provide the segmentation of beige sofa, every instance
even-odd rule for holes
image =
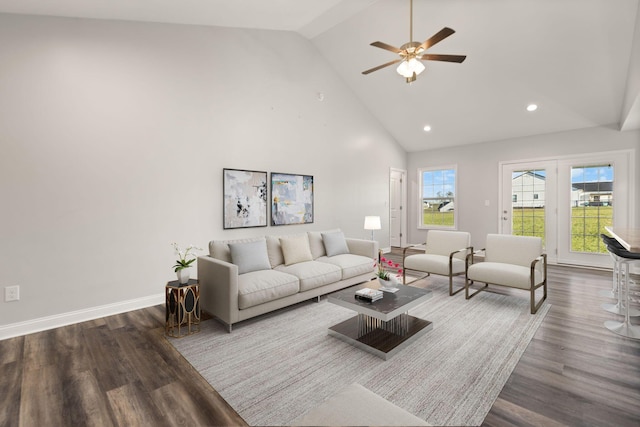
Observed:
[[[311,232],[279,236],[267,236],[247,239],[227,240],[214,240],[209,243],[209,256],[200,256],[197,261],[201,308],[224,323],[230,333],[233,324],[281,308],[350,286],[370,280],[374,277],[374,261],[377,257],[378,243],[374,241],[348,238],[339,230],[323,232]]]

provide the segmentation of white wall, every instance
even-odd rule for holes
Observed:
[[[0,338],[12,325],[135,299],[157,302],[167,280],[174,280],[172,241],[206,247],[208,240],[269,233],[281,234],[341,227],[348,236],[366,238],[369,234],[362,228],[364,215],[379,214],[387,224],[389,167],[406,168],[406,154],[337,77],[312,44],[295,33],[283,32],[10,15],[0,15],[0,200],[0,287],[20,285],[21,299],[17,302],[0,302]],[[315,224],[232,230],[222,230],[222,171],[224,167],[315,175]],[[388,246],[388,228],[377,233],[381,246]]]
[[[458,229],[471,232],[473,246],[483,247],[486,234],[498,232],[499,209],[498,204],[499,162],[546,158],[579,154],[628,149],[635,149],[635,161],[636,167],[640,166],[640,130],[620,132],[616,126],[593,128],[471,145],[412,153],[408,157],[409,200],[408,223],[409,227],[408,240],[411,244],[425,242],[427,230],[417,230],[417,196],[418,192],[417,169],[426,167],[457,164],[457,182],[456,209],[458,213]],[[640,196],[636,196],[635,216],[640,215]],[[635,171],[636,189],[640,189],[640,174]],[[640,218],[631,218],[636,226],[640,226]],[[489,200],[490,206],[485,206],[485,200]]]

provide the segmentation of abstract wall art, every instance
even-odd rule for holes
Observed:
[[[314,219],[314,199],[313,176],[281,173],[271,173],[271,226],[284,225],[313,223]]]
[[[255,227],[260,227],[267,226],[267,172],[246,170],[230,169],[223,169],[223,205],[224,229]]]

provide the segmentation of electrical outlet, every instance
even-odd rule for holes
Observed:
[[[5,287],[5,302],[18,301],[19,299],[19,286],[7,286],[9,287]]]

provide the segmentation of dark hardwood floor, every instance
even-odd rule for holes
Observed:
[[[79,425],[218,426],[240,426],[246,424],[237,414],[174,349],[164,336],[164,305],[153,307],[11,339],[0,341],[0,426],[75,426]],[[619,317],[601,310],[600,304],[607,301],[597,291],[611,287],[611,272],[553,266],[549,267],[549,301],[552,307],[483,423],[488,426],[555,426],[640,426],[640,342],[615,335],[603,327],[603,321]],[[501,292],[522,296],[522,291],[496,289]],[[465,298],[460,293],[453,298]],[[429,277],[422,285],[428,286]]]
[[[513,425],[517,426],[540,425],[549,426],[562,424],[570,426],[640,426],[640,341],[619,336],[607,330],[602,324],[607,320],[621,320],[621,317],[607,312],[600,307],[601,303],[614,301],[598,295],[599,290],[611,289],[611,272],[563,267],[549,267],[549,302],[552,306],[544,320],[506,384],[485,420],[484,425],[491,426]],[[632,324],[638,324],[638,318],[632,318]]]
[[[152,307],[47,331],[0,341],[0,426],[240,426],[247,425],[173,347],[164,336],[165,305]]]

